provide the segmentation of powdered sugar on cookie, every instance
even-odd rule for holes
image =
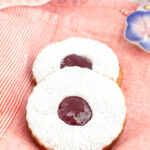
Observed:
[[[68,55],[75,54],[82,57],[86,58],[90,60],[92,64],[92,70],[101,74],[107,76],[115,81],[116,81],[119,76],[119,69],[120,69],[118,60],[116,56],[113,52],[111,48],[104,44],[90,39],[78,38],[70,38],[70,39],[49,45],[44,49],[41,52],[37,57],[33,66],[33,73],[37,83],[43,79],[49,74],[51,74],[57,70],[60,69],[61,64],[64,58],[68,56]]]
[[[126,109],[124,97],[120,89],[117,84],[108,78],[100,75],[88,69],[76,67],[72,67],[70,68],[66,67],[57,71],[38,84],[34,89],[29,99],[27,106],[27,116],[26,116],[29,127],[32,131],[32,134],[39,140],[41,144],[48,148],[52,148],[55,150],[98,150],[96,149],[102,150],[104,147],[109,145],[114,139],[118,137],[123,128],[124,121],[125,119]],[[70,96],[78,96],[86,100],[91,108],[93,114],[91,119],[83,126],[72,126],[67,124],[60,119],[57,112],[60,104],[64,98]]]

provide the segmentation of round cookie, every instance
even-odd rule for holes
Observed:
[[[35,87],[29,99],[26,110],[27,110],[26,118],[30,132],[33,137],[38,144],[48,150],[98,150],[96,149],[102,150],[111,145],[113,141],[117,139],[123,129],[125,119],[126,111],[125,99],[120,89],[117,84],[108,78],[100,75],[90,70],[85,68],[73,67],[69,68],[67,67],[57,71],[51,75],[47,77]]]
[[[119,63],[117,57],[114,53],[111,48],[104,44],[90,39],[78,38],[72,38],[56,43],[52,44],[48,46],[44,49],[39,54],[36,59],[33,66],[33,74],[36,81],[38,83],[42,80],[48,75],[51,74],[57,70],[66,67],[71,67],[76,66],[84,68],[92,69],[92,70],[101,74],[108,77],[117,82],[118,79],[121,79],[120,68]]]

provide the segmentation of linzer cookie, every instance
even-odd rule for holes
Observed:
[[[108,77],[117,82],[118,82],[119,85],[122,79],[122,74],[117,57],[114,53],[111,48],[104,44],[90,39],[78,38],[70,38],[70,39],[49,45],[44,49],[41,52],[37,57],[34,63],[33,67],[33,71],[34,77],[37,83],[44,79],[47,75],[51,74],[57,70],[62,69],[66,67],[72,67],[77,66],[83,68],[87,68],[96,72],[100,74]]]
[[[120,89],[117,84],[108,78],[86,68],[72,67],[65,67],[64,69],[60,69],[51,75],[46,77],[45,80],[41,81],[34,89],[29,99],[26,110],[27,110],[26,119],[27,119],[28,127],[33,138],[41,147],[47,150],[101,150],[105,149],[111,145],[118,138],[120,134],[123,129],[125,119],[126,111],[125,99]]]

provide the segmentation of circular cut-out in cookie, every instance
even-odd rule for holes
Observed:
[[[53,73],[54,72],[59,69],[62,69],[66,67],[72,67],[76,66],[90,69],[96,72],[108,77],[117,82],[121,75],[120,72],[120,68],[117,56],[114,53],[111,48],[110,48],[106,45],[98,41],[90,40],[92,39],[76,38],[69,38],[69,39],[56,43],[50,45],[43,49],[38,55],[34,63],[33,68],[33,74],[36,81],[38,83],[42,80],[48,75]]]
[[[126,109],[125,100],[120,88],[115,82],[104,76],[98,74],[85,68],[73,67],[70,68],[66,67],[66,68],[58,70],[54,73],[52,75],[48,76],[35,87],[30,97],[29,98],[26,110],[27,110],[26,119],[27,119],[28,127],[32,136],[38,144],[48,150],[52,149],[55,150],[102,150],[112,144],[112,142],[118,138],[120,134],[123,129],[125,118],[126,113]]]

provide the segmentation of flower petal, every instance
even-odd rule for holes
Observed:
[[[125,34],[125,38],[126,36],[127,40],[134,41],[141,41],[144,37],[145,36],[141,33],[144,32],[143,28],[141,26],[137,26],[130,24],[129,24],[126,29]]]
[[[137,11],[133,13],[129,16],[128,15],[127,21],[128,25],[125,32],[125,35],[127,39],[133,42],[136,42],[141,47],[147,51],[150,52],[150,37],[149,39],[150,35],[150,12],[148,11]]]
[[[135,11],[135,12],[128,16],[127,21],[128,24],[138,24],[136,23],[141,22],[142,24],[143,20],[144,11]]]
[[[150,35],[150,11],[146,12],[145,12],[143,16],[143,18],[145,25],[147,35]]]
[[[139,41],[139,45],[147,51],[150,52],[150,39],[148,38],[146,38],[140,42]]]

